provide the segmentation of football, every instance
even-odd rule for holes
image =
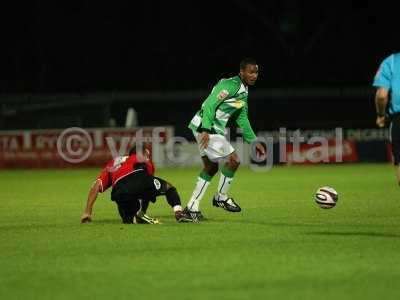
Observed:
[[[316,191],[314,199],[317,204],[322,208],[326,209],[333,208],[336,204],[338,200],[338,194],[334,188],[327,186],[323,186],[325,187],[321,187]]]

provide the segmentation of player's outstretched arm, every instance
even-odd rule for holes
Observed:
[[[257,138],[251,126],[250,122],[248,118],[248,113],[247,106],[243,107],[241,112],[236,120],[236,122],[243,132],[243,136],[246,142],[250,143],[254,142]],[[258,156],[259,155],[265,155],[266,151],[264,147],[260,142],[255,145]]]
[[[236,120],[237,125],[241,128],[243,133],[243,137],[247,143],[251,143],[256,140],[256,136],[251,126],[250,122],[248,118],[248,113],[247,108],[246,106],[242,108],[242,109]]]
[[[376,113],[377,111],[376,125],[379,127],[385,127],[385,121],[386,108],[388,101],[389,96],[389,92],[392,87],[392,80],[393,74],[392,69],[394,57],[395,56],[391,55],[384,59],[384,60],[381,64],[374,78],[373,86],[377,88],[375,97]]]
[[[81,223],[84,223],[91,222],[92,218],[92,212],[94,204],[97,198],[98,194],[101,190],[101,182],[100,180],[96,180],[89,192],[87,201],[86,206],[84,212],[81,217]]]
[[[209,140],[210,136],[209,138],[209,133],[205,131],[203,131],[200,135],[200,145],[202,149],[206,149],[208,146]]]
[[[378,88],[375,96],[375,100],[376,110],[377,114],[376,125],[381,128],[385,126],[385,118],[386,108],[388,101],[389,96],[389,92],[386,88],[381,87],[379,88]]]

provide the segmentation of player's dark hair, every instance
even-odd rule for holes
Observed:
[[[242,60],[240,63],[240,68],[241,70],[245,69],[247,65],[257,65],[257,63],[255,59],[248,57],[247,57],[243,59]]]
[[[146,150],[144,149],[149,149],[149,145],[146,143],[135,143],[130,149],[128,153],[129,157],[130,156],[137,153],[137,152],[141,150],[143,152]],[[138,146],[139,148],[139,149],[137,148]]]
[[[130,156],[134,154],[136,154],[136,145],[134,145],[129,151],[129,156]]]

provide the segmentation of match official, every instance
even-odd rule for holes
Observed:
[[[383,60],[374,78],[373,86],[377,88],[376,93],[375,100],[377,117],[376,122],[377,126],[381,128],[384,127],[386,122],[390,123],[389,128],[390,140],[392,144],[392,151],[397,181],[400,186],[400,169],[399,165],[400,161],[400,53],[394,53]]]

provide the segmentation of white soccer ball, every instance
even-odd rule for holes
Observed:
[[[321,187],[316,191],[314,199],[317,204],[322,208],[326,209],[333,208],[336,204],[338,200],[338,194],[334,188],[327,186],[323,186],[325,187]]]

